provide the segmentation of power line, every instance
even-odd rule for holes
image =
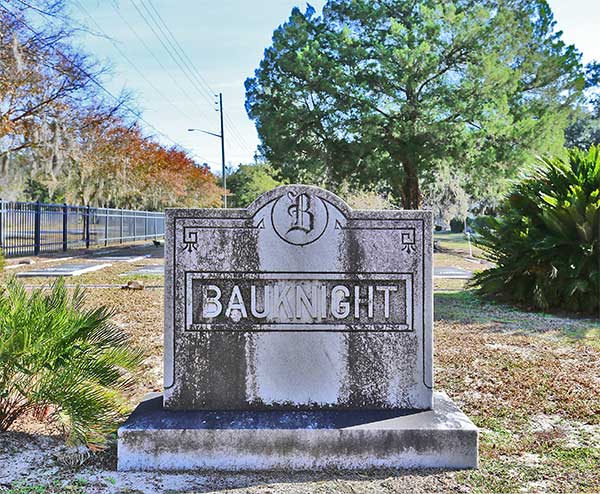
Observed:
[[[193,64],[156,8],[150,0],[147,1],[155,15],[148,8],[141,0],[140,4],[165,38],[169,46],[167,47],[160,36],[133,1],[132,3],[144,21],[151,29],[167,53],[181,70],[197,92],[212,106],[210,97],[216,95],[206,80]],[[91,34],[108,39],[122,56],[145,82],[162,98],[180,114],[191,120],[193,118],[174,103],[151,82],[113,39],[104,32],[99,24],[81,3],[75,0],[77,6],[96,26],[100,32]],[[198,106],[197,101],[188,94],[178,81],[156,56],[127,20],[123,16],[118,8],[111,2],[113,8],[132,33],[142,44],[146,50],[169,76],[184,95],[199,109],[201,114],[206,115],[203,109]],[[225,125],[229,130],[234,141],[240,148],[252,155],[252,151],[228,114],[224,114]],[[46,16],[57,17],[47,12],[39,10],[21,0],[16,0],[24,5],[33,9]],[[138,113],[126,108],[142,121],[146,121]]]
[[[171,59],[173,61],[196,90],[198,89],[195,83],[188,73],[186,69],[175,55],[172,48],[163,40],[164,33],[160,27],[151,15],[146,16],[135,2],[131,0],[132,4],[145,23],[151,30],[162,46]],[[148,19],[148,17],[156,24],[159,30],[161,30],[161,34],[159,34],[152,23]],[[143,3],[139,3],[147,12],[149,12]],[[212,102],[208,100],[208,104],[212,106]],[[201,93],[205,99],[207,98]]]
[[[140,5],[146,13],[143,12],[134,0],[130,0],[132,4],[147,25],[161,44],[163,48],[171,59],[181,71],[190,84],[207,103],[212,106],[213,102],[210,99],[211,93],[211,89],[204,79],[204,83],[208,86],[208,91],[202,87],[203,80],[198,77],[199,74],[166,24],[156,9],[152,6],[154,10],[155,14],[150,10],[144,2],[140,0]],[[244,147],[243,143],[240,143],[238,138],[234,135],[234,139],[242,149]],[[247,152],[252,152],[247,148]]]
[[[107,36],[107,38],[115,48],[145,82],[166,102],[181,115],[187,119],[191,119],[190,115],[180,108],[174,103],[159,89],[150,81],[130,58],[120,47],[116,41],[109,37],[96,20],[91,15],[87,9],[77,0],[73,0],[74,4],[78,7],[80,11],[90,19],[99,30],[99,31]]]
[[[144,22],[151,30],[162,46],[165,51],[171,59],[181,71],[191,85],[205,100],[211,107],[213,103],[207,96],[194,73],[194,69],[186,61],[184,58],[186,53],[180,54],[181,47],[169,30],[170,36],[164,28],[168,29],[164,20],[162,22],[166,28],[162,27],[156,17],[144,3],[140,0],[140,4],[146,13],[146,15],[135,2],[131,0],[132,4]],[[251,152],[248,148],[247,152]]]
[[[211,104],[210,97],[216,96],[216,93],[195,66],[171,30],[168,26],[159,12],[153,4],[151,0],[147,0],[150,9],[145,5],[143,0],[139,2],[159,29],[183,65],[187,70],[194,80],[190,81],[207,102]],[[225,122],[238,145],[249,153],[253,153],[227,114],[225,114]],[[149,10],[152,8],[153,13]]]
[[[199,83],[201,87],[205,86],[205,90],[209,101],[216,93],[210,86],[204,77],[198,71],[191,60],[187,55],[160,14],[153,4],[151,0],[147,0],[147,3],[150,7],[164,28],[167,34],[167,39],[171,39],[171,45],[179,56],[192,75]],[[144,0],[140,0],[141,4],[144,5]],[[146,7],[145,7],[148,12],[150,10]]]
[[[148,127],[152,129],[158,134],[191,155],[206,161],[203,157],[199,156],[182,146],[168,135],[155,127],[142,117],[139,112],[135,111],[124,103],[107,89],[90,73],[81,67],[71,63],[71,66],[82,73],[85,77],[100,89],[118,103],[122,104],[125,109]],[[42,35],[29,25],[24,19],[20,18],[10,10],[0,5],[0,8],[13,17],[16,21],[20,23],[37,37]],[[67,76],[72,75],[51,64],[43,64],[49,68]],[[57,48],[53,46],[53,50],[65,60],[72,62],[64,53]]]
[[[226,124],[231,131],[232,131],[235,136],[237,136],[238,141],[241,142],[241,147],[247,152],[251,154],[253,153],[249,146],[242,135],[234,125],[233,122],[227,113],[225,113]]]
[[[203,82],[208,87],[209,95],[212,90],[204,78],[198,72],[183,50],[166,23],[154,6],[151,4],[153,10],[165,29],[163,29],[147,7],[141,1],[140,4],[149,16],[144,15],[136,3],[132,0],[132,4],[144,22],[151,30],[163,47],[169,56],[184,74],[195,90],[199,92],[208,104],[212,105],[212,103],[201,90],[203,89],[198,86],[198,82]],[[189,100],[195,103],[199,109],[196,100],[189,95],[172,75],[170,70],[166,68],[162,62],[156,56],[153,50],[150,49],[143,39],[122,14],[115,4],[111,2],[113,8],[117,14],[147,51],[171,78]],[[232,131],[234,139],[243,150],[252,155],[252,152],[236,129],[228,115],[224,114],[228,129]],[[190,75],[194,77],[194,70],[201,79],[200,81],[190,79]],[[160,35],[148,20],[151,19],[160,31]],[[161,34],[167,42],[168,47],[161,37]],[[174,53],[179,56],[176,59]]]
[[[199,106],[195,98],[192,98],[179,82],[173,75],[171,70],[168,69],[156,55],[153,50],[149,47],[142,37],[138,33],[136,29],[131,25],[123,15],[115,4],[111,1],[111,5],[117,14],[128,28],[165,73],[166,73],[181,92],[190,102],[195,105],[199,112],[203,115],[208,116],[204,109]]]

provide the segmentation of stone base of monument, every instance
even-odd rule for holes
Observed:
[[[364,411],[317,410],[313,411],[173,411],[162,409],[162,395],[156,394],[148,395],[118,431],[118,470],[158,470],[177,471],[197,469],[238,470],[301,469],[323,469],[418,468],[476,468],[478,464],[478,429],[444,393],[435,392],[433,410],[414,412],[384,410]]]

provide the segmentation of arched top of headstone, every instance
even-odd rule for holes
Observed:
[[[252,217],[256,227],[260,229],[267,228],[283,241],[291,245],[298,246],[310,245],[318,241],[329,231],[334,230],[344,223],[351,214],[351,210],[347,204],[334,194],[318,187],[302,185],[285,185],[272,190],[260,196],[247,210],[247,214]]]
[[[248,206],[247,210],[250,216],[255,214],[266,205],[283,197],[291,198],[294,197],[308,197],[309,199],[315,197],[327,202],[334,206],[346,215],[351,213],[352,210],[348,204],[339,197],[331,192],[316,186],[303,185],[298,184],[280,186],[264,193]]]

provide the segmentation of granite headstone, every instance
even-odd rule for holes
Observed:
[[[430,212],[393,210],[379,211],[353,211],[337,196],[320,188],[296,185],[281,187],[262,195],[247,209],[169,209],[166,215],[164,396],[145,401],[119,432],[119,469],[251,468],[296,468],[394,466],[437,466],[472,467],[477,465],[477,430],[444,394],[433,392],[432,218]],[[173,437],[181,438],[181,429],[187,434],[183,443],[172,443]]]

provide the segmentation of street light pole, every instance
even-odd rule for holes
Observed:
[[[224,134],[223,111],[222,93],[219,93],[219,104],[220,118],[221,140],[221,144],[222,166],[222,177],[224,193],[223,198],[223,204],[225,209],[227,206],[226,175],[225,153]]]
[[[218,111],[220,112],[220,134],[196,128],[188,128],[187,130],[191,132],[193,131],[197,131],[220,138],[221,140],[222,173],[223,189],[225,190],[223,196],[223,207],[227,208],[226,177],[225,152],[224,127],[223,107],[222,98],[222,93],[219,93],[219,107]]]

